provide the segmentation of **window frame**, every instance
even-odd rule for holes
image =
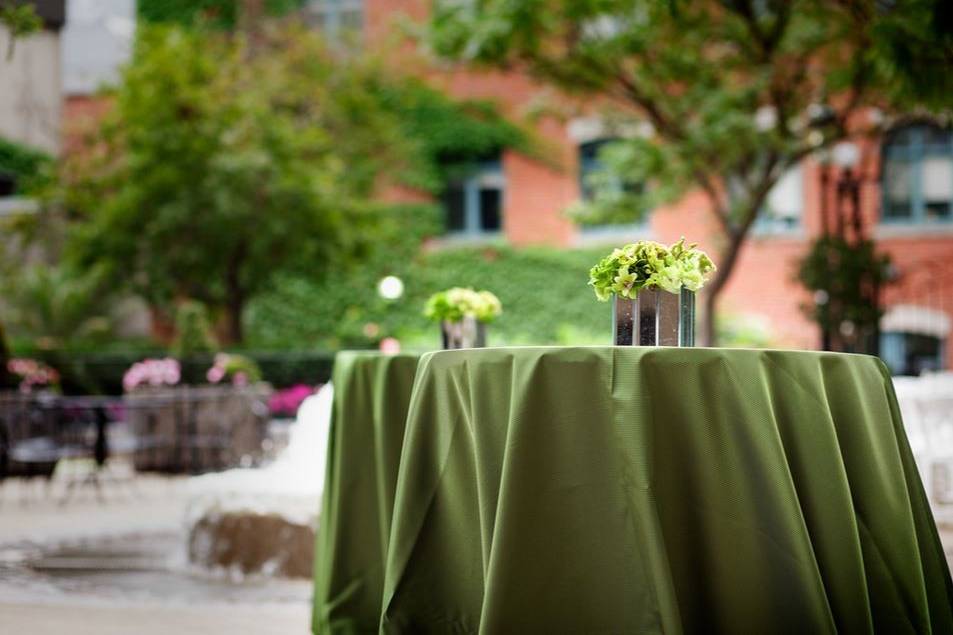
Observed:
[[[479,239],[500,237],[504,232],[506,181],[501,158],[481,161],[474,164],[472,171],[464,177],[455,181],[455,185],[462,186],[464,199],[463,230],[449,229],[449,209],[443,200],[445,230],[444,235],[450,238],[475,238]],[[499,228],[491,230],[483,228],[481,199],[480,194],[483,189],[494,189],[499,191]]]
[[[357,13],[360,17],[360,25],[352,31],[359,35],[363,32],[365,24],[366,14],[365,0],[309,0],[306,5],[306,10],[310,20],[330,40],[336,40],[349,31],[349,27],[344,24],[343,15],[347,13]],[[317,23],[320,16],[321,22]]]
[[[610,143],[621,140],[620,137],[604,136],[580,142],[576,146],[578,166],[578,174],[579,200],[584,203],[592,200],[591,189],[586,183],[586,178],[604,165],[598,158],[601,148]],[[626,234],[648,234],[650,230],[650,217],[655,210],[651,210],[641,216],[639,220],[628,223],[616,223],[590,224],[576,223],[577,231],[585,238],[595,238],[615,236],[621,233]],[[584,154],[585,149],[595,147],[595,152],[588,156]],[[620,180],[618,186],[621,190],[626,185]]]
[[[800,235],[804,232],[805,196],[805,179],[807,172],[803,161],[793,166],[781,176],[766,196],[751,229],[752,235],[758,237],[787,237]],[[779,217],[769,214],[769,199],[774,188],[778,186],[786,175],[791,172],[796,173],[799,181],[800,209],[796,217],[787,217],[797,219],[795,224],[786,224],[780,221]]]
[[[944,217],[931,217],[927,215],[923,181],[925,160],[929,157],[941,156],[953,164],[953,130],[928,123],[913,123],[893,129],[882,144],[881,153],[881,165],[879,182],[880,190],[880,206],[879,223],[886,226],[942,226],[953,225],[953,194],[948,201],[949,213]],[[909,197],[910,211],[909,216],[888,216],[886,212],[890,203],[886,185],[887,165],[892,160],[908,163],[910,171]],[[941,143],[926,143],[924,139],[926,131],[931,128],[946,135],[946,140]],[[910,136],[910,144],[898,145],[893,142],[894,138],[902,132],[907,132]]]

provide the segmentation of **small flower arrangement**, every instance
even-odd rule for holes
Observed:
[[[146,359],[132,365],[123,375],[123,386],[125,391],[129,392],[140,386],[173,386],[178,384],[181,378],[181,370],[179,362],[171,357],[162,359]]]
[[[270,398],[268,404],[269,410],[273,416],[290,417],[295,417],[301,404],[304,400],[315,392],[314,387],[303,384],[298,384],[275,392]]]
[[[481,322],[488,323],[492,321],[502,313],[502,305],[496,295],[489,291],[476,291],[471,288],[454,287],[434,294],[428,300],[425,310],[425,316],[436,322],[460,322],[466,317],[472,317]]]
[[[261,380],[261,371],[257,364],[251,359],[241,355],[224,353],[220,353],[215,356],[213,366],[206,372],[206,378],[210,383],[215,384],[228,380],[235,386],[244,386],[255,383]]]
[[[44,363],[33,359],[23,358],[12,358],[7,361],[7,371],[19,381],[18,388],[23,393],[29,393],[38,389],[56,390],[59,386],[60,378],[58,371]]]
[[[635,299],[641,289],[656,287],[675,294],[683,287],[694,292],[702,288],[716,268],[706,253],[696,248],[696,244],[686,245],[683,238],[669,247],[654,241],[641,241],[615,249],[590,270],[589,285],[593,287],[599,301],[606,301],[614,294],[624,298]]]

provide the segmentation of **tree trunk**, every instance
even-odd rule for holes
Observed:
[[[226,332],[228,343],[233,345],[240,344],[243,340],[243,333],[242,316],[244,305],[244,299],[240,296],[236,298],[229,298],[226,309]]]
[[[701,324],[701,329],[699,341],[702,346],[718,346],[716,327],[716,312],[718,299],[731,276],[737,261],[746,232],[740,232],[730,237],[727,247],[719,254],[719,258],[716,263],[718,268],[715,276],[706,288],[704,297],[705,311]]]
[[[6,344],[4,329],[2,324],[0,324],[0,390],[9,387],[9,373],[7,368],[7,364],[9,359],[9,351]]]
[[[235,251],[229,259],[225,277],[226,338],[229,344],[240,344],[243,340],[242,315],[246,298],[246,290],[242,283],[241,276],[241,268],[244,261],[247,248],[244,241],[238,244]]]
[[[263,22],[265,18],[265,4],[264,0],[241,0],[239,5],[238,26],[239,30],[245,33],[248,43],[248,47],[246,53],[249,58],[254,57],[261,48],[264,40],[263,33]]]

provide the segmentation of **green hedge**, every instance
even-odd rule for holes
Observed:
[[[374,263],[321,282],[301,276],[279,277],[272,290],[255,299],[246,317],[250,346],[264,348],[319,347],[334,348],[371,345],[384,336],[395,336],[411,346],[437,346],[436,328],[422,316],[423,305],[431,293],[453,286],[470,286],[495,292],[503,303],[504,313],[491,327],[492,344],[604,343],[609,338],[610,314],[608,305],[597,301],[587,285],[589,267],[608,249],[562,250],[538,248],[518,249],[502,246],[482,246],[393,255],[388,261]],[[406,285],[403,298],[390,303],[378,297],[376,284],[385,275],[398,275]]]

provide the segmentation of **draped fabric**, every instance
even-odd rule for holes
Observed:
[[[383,581],[383,570],[406,415],[418,359],[417,355],[403,354],[393,356],[370,352],[347,351],[337,354],[333,373],[334,401],[329,435],[326,479],[315,552],[315,585],[312,630],[316,633],[376,633],[378,629]]]
[[[687,348],[584,347],[479,349],[430,353],[421,358],[406,423],[382,596],[380,630],[385,633],[865,633],[953,633],[953,586],[932,516],[905,436],[890,379],[882,363],[874,357],[828,353]],[[343,410],[361,407],[336,386],[344,395]],[[406,403],[395,396],[394,413]]]

